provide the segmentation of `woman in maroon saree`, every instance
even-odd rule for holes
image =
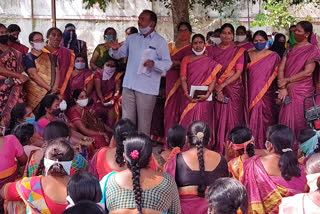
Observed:
[[[0,110],[2,118],[1,125],[8,127],[10,120],[10,115],[11,111],[15,104],[19,102],[23,102],[22,97],[23,99],[22,88],[22,84],[28,80],[28,77],[22,74],[24,70],[22,64],[22,54],[14,49],[8,46],[8,32],[6,27],[2,24],[0,24]]]
[[[243,54],[245,50],[234,45],[233,41],[234,37],[234,29],[232,25],[226,22],[221,28],[221,34],[220,36],[222,43],[213,47],[213,59],[222,65],[222,69],[217,75],[217,83],[215,87],[216,99],[214,102],[214,121],[219,121],[215,126],[216,141],[214,150],[222,154],[224,147],[224,143],[228,138],[228,134],[234,127],[245,124],[244,111],[244,89],[241,78],[240,79],[243,70],[244,58]]]
[[[277,75],[278,67],[281,58],[275,52],[265,49],[268,41],[267,34],[263,31],[257,31],[253,37],[255,48],[256,49],[248,52],[249,58],[247,66],[247,91],[248,93],[247,98],[248,124],[249,127],[252,131],[255,143],[255,148],[260,149],[265,149],[265,139],[267,128],[276,123],[275,100],[276,102],[276,86],[274,81]]]
[[[249,159],[244,162],[244,173],[241,181],[247,190],[249,198],[249,214],[254,213],[267,213],[274,214],[278,213],[280,203],[282,198],[304,192],[305,183],[307,183],[306,174],[303,166],[299,164],[296,155],[293,153],[294,135],[293,131],[289,127],[282,125],[274,125],[268,129],[268,133],[266,146],[269,154],[265,156],[255,156]]]
[[[181,87],[180,72],[180,64],[184,56],[191,55],[192,51],[190,43],[190,39],[192,31],[192,27],[189,23],[181,22],[178,26],[178,40],[174,43],[169,43],[169,47],[171,58],[173,64],[170,70],[166,74],[166,99],[165,103],[164,116],[165,136],[167,136],[168,130],[174,125],[179,123],[180,117],[181,111],[180,113],[181,97],[183,96],[183,92]],[[164,145],[167,147],[167,144]]]
[[[59,64],[60,77],[59,86],[60,94],[64,94],[66,89],[73,70],[75,57],[74,53],[67,48],[63,47],[60,47],[60,43],[62,39],[62,33],[60,29],[53,27],[48,30],[46,36],[48,40],[47,44],[42,51],[48,53],[50,53],[57,56],[58,66]]]
[[[181,70],[180,74],[182,87],[185,97],[181,99],[181,106],[183,110],[180,119],[180,123],[183,127],[188,128],[190,124],[194,121],[199,120],[204,122],[212,128],[214,127],[213,120],[213,104],[212,100],[209,101],[207,100],[212,93],[216,82],[216,74],[220,71],[222,66],[208,56],[209,52],[205,46],[205,38],[200,34],[195,34],[192,38],[192,47],[193,55],[188,56],[184,57],[181,63]],[[207,86],[208,88],[204,94],[196,96],[190,96],[191,86]],[[211,140],[209,144],[208,148],[212,149],[214,140],[213,136],[211,136]]]
[[[121,96],[120,91],[122,79],[123,72],[118,72],[118,63],[113,59],[108,59],[104,65],[103,70],[97,70],[94,75],[95,93],[93,96],[95,103],[93,108],[96,115],[99,118],[110,128],[114,127],[115,123],[120,119],[121,109]]]
[[[280,64],[278,76],[279,98],[284,102],[281,106],[279,118],[279,123],[289,126],[294,132],[296,137],[300,131],[307,127],[304,117],[304,113],[303,102],[305,98],[314,94],[315,89],[313,79],[313,75],[316,65],[312,59],[320,56],[320,51],[317,47],[309,43],[312,32],[312,24],[306,21],[302,21],[297,24],[295,34],[295,38],[298,43],[289,48],[284,55]],[[313,102],[306,102],[306,109],[310,108]]]
[[[94,75],[92,71],[88,69],[84,68],[86,67],[85,59],[83,56],[79,55],[75,58],[75,67],[69,80],[68,86],[66,92],[68,101],[72,101],[72,92],[77,89],[85,89],[89,97],[92,92],[94,88]]]

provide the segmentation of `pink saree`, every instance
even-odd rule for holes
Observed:
[[[254,60],[247,65],[247,75],[248,79],[247,84],[248,96],[247,94],[248,102],[248,123],[249,127],[252,132],[254,138],[255,144],[255,148],[260,149],[265,149],[265,140],[267,128],[271,125],[275,124],[276,122],[275,102],[276,98],[276,86],[274,81],[277,76],[278,66],[280,62],[280,58],[274,51],[266,56]]]
[[[279,123],[286,125],[291,128],[294,132],[296,136],[302,130],[306,128],[306,123],[304,117],[303,102],[305,97],[313,95],[315,90],[314,84],[312,76],[308,77],[303,80],[293,83],[292,87],[288,90],[289,96],[292,102],[286,105],[282,104],[280,111],[279,119]],[[307,60],[318,57],[320,56],[320,52],[318,48],[312,45],[308,45],[294,49],[289,49],[286,60],[285,67],[284,76],[287,78],[296,74],[302,71]],[[306,108],[311,108],[312,102],[306,102]]]
[[[245,48],[243,49],[248,50],[254,48],[254,47],[253,43],[249,42],[243,44],[242,45],[238,45],[239,48]]]
[[[93,80],[94,75],[91,70],[87,69],[84,69],[76,75],[74,76],[71,75],[66,91],[66,96],[69,101],[73,100],[72,99],[72,93],[77,89],[86,89],[87,84],[92,80]]]
[[[179,70],[172,68],[167,72],[166,77],[166,97],[164,113],[164,122],[165,136],[167,136],[167,131],[168,133],[169,128],[176,124],[178,124],[180,119],[180,112],[181,98],[183,95],[180,78],[180,70],[178,69]],[[181,62],[184,56],[187,56],[192,54],[192,50],[190,45],[189,45],[177,50],[172,50],[171,55],[171,60],[174,61],[179,61]],[[166,148],[166,143],[165,146]]]
[[[203,57],[193,61],[188,64],[187,71],[187,83],[189,91],[192,85],[197,86],[209,86],[216,78],[216,74],[220,71],[222,66],[215,61],[210,57]],[[209,125],[213,130],[214,126],[213,105],[213,101],[204,101],[195,103],[191,103],[187,98],[183,96],[181,100],[182,107],[183,111],[181,115],[180,121],[180,125],[182,125],[186,130],[189,126],[193,121],[199,120],[203,121]],[[213,132],[211,138],[212,139],[209,143],[208,148],[213,148],[214,144]]]
[[[304,169],[301,169],[301,177],[294,177],[289,181],[284,180],[283,177],[269,176],[265,170],[258,156],[254,156],[244,162],[244,172],[242,180],[243,185],[246,187],[248,193],[249,203],[248,214],[255,213],[263,214],[266,213],[271,213],[275,214],[278,213],[279,206],[283,197],[291,196],[304,191],[304,187],[307,181],[306,176]]]
[[[216,140],[214,150],[222,155],[224,148],[224,143],[228,138],[228,133],[236,126],[245,124],[244,111],[245,106],[244,89],[241,78],[230,84],[223,89],[223,93],[229,100],[227,104],[214,100],[214,120],[218,121],[215,125]],[[227,72],[230,75],[226,77],[226,79],[230,78],[234,73],[236,69],[241,70],[243,69],[244,57],[244,49],[240,49],[236,46],[232,46],[225,49],[221,49],[217,46],[213,46],[213,59],[222,65],[222,70],[217,75],[218,80],[218,84],[221,84],[221,78],[226,76]]]

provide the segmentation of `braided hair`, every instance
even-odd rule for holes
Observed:
[[[200,173],[201,177],[201,183],[203,183],[198,186],[198,196],[201,197],[205,197],[206,184],[205,180],[206,178],[204,174],[205,169],[203,153],[203,147],[208,145],[208,144],[210,140],[210,127],[205,123],[201,121],[195,121],[189,126],[187,134],[188,140],[190,147],[194,147],[194,145],[197,149],[197,154],[199,162]]]
[[[127,138],[124,142],[124,151],[127,164],[128,168],[131,170],[132,174],[133,189],[135,202],[138,210],[139,214],[142,214],[142,190],[140,186],[140,170],[141,168],[145,168],[148,166],[152,152],[152,143],[149,137],[143,134],[136,134]]]
[[[114,131],[114,138],[117,145],[116,150],[115,159],[117,164],[121,167],[125,164],[125,161],[123,156],[124,148],[123,141],[125,141],[127,137],[131,134],[136,132],[136,128],[134,124],[128,119],[124,118],[125,119],[121,119],[115,124]]]

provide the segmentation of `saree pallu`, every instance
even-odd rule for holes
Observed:
[[[291,128],[297,137],[299,132],[307,127],[306,122],[304,118],[304,113],[303,102],[305,98],[314,94],[315,90],[314,84],[312,76],[300,81],[292,83],[292,86],[288,90],[288,95],[292,102],[286,105],[283,103],[280,109],[279,119],[279,123],[287,126]],[[320,53],[318,48],[312,45],[308,45],[294,49],[289,49],[285,65],[285,70],[284,75],[286,79],[302,71],[303,71],[306,62],[310,59],[320,56]],[[313,104],[310,98],[306,103],[306,109],[310,108]]]
[[[275,80],[277,76],[278,72],[278,66],[280,62],[280,58],[276,52],[272,52],[267,55],[256,59],[251,62],[247,66],[247,81],[246,86],[248,94],[246,97],[248,98],[247,108],[248,116],[248,126],[252,132],[254,139],[255,144],[255,148],[260,149],[265,149],[265,141],[267,129],[270,126],[276,123],[276,113],[275,109],[276,103],[276,89]]]
[[[301,169],[301,176],[298,178],[293,176],[290,181],[286,181],[281,177],[269,176],[265,170],[264,167],[259,158],[259,156],[255,156],[245,161],[244,166],[244,172],[242,180],[243,185],[246,187],[248,195],[249,203],[248,213],[267,214],[271,213],[275,214],[278,213],[280,203],[283,197],[291,196],[298,193],[302,193],[304,191],[304,187],[307,181],[306,179],[306,175],[303,169]]]
[[[9,125],[11,113],[12,108],[18,103],[23,102],[24,94],[22,88],[23,87],[17,83],[19,82],[14,81],[13,84],[7,85],[5,82],[6,77],[0,75],[0,114],[2,117],[2,121],[7,128]],[[4,52],[0,51],[0,63],[1,63],[3,67],[12,72],[21,73],[23,72],[22,67],[22,57],[21,53],[11,48],[8,49],[8,50]]]
[[[57,56],[57,59],[59,67],[60,80],[59,84],[60,94],[64,94],[66,89],[74,67],[75,54],[67,48],[63,47],[59,47],[58,49],[52,52],[53,55]],[[41,51],[43,51],[47,53],[51,53],[49,50],[45,48]]]
[[[180,70],[172,68],[166,72],[166,98],[164,112],[164,128],[165,136],[167,136],[168,130],[174,125],[179,123],[180,117],[180,113],[181,97],[183,97],[183,92],[181,86],[180,74]],[[175,47],[170,49],[171,61],[182,61],[183,57],[190,55],[192,55],[192,50],[191,45],[188,45],[179,49]],[[165,146],[167,149],[167,144],[165,141]],[[173,43],[169,43],[169,46]]]
[[[55,60],[53,55],[48,53],[42,52],[40,56],[35,60],[35,62],[37,73],[48,85],[53,86],[55,82],[56,69],[56,65]],[[40,102],[45,95],[47,94],[47,90],[38,85],[37,83],[32,80],[30,80],[26,83],[25,87],[27,95],[27,104],[34,110]]]
[[[116,122],[120,119],[121,113],[121,100],[122,98],[120,94],[118,96],[114,96],[117,82],[121,81],[123,74],[122,72],[116,73],[114,73],[112,77],[108,80],[102,80],[102,78],[103,74],[101,72],[97,71],[94,75],[94,79],[99,79],[101,82],[101,91],[104,98],[104,103],[112,101],[115,103],[113,105],[105,106],[101,103],[96,103],[99,99],[96,92],[92,95],[93,98],[95,102],[92,108],[92,111],[93,109],[95,115],[103,121],[108,127],[113,128]]]
[[[241,181],[243,176],[243,162],[241,156],[234,158],[228,162],[228,169],[230,174],[232,174],[232,177],[237,180]]]
[[[209,86],[216,78],[216,74],[220,71],[222,66],[215,61],[209,57],[203,57],[193,61],[188,64],[187,71],[187,84],[189,91],[192,85],[197,86]],[[206,101],[191,103],[187,98],[183,97],[182,102],[183,111],[181,115],[180,121],[180,125],[181,125],[187,130],[189,126],[193,121],[200,120],[204,122],[209,125],[212,130],[214,129],[213,102],[211,101]],[[214,134],[212,131],[210,136],[211,140],[209,143],[208,148],[213,148],[214,144]],[[189,147],[186,143],[184,147]]]
[[[24,202],[26,206],[26,214],[37,214],[35,213],[51,214],[51,213],[46,203],[44,193],[42,189],[41,180],[41,176],[36,176],[38,177],[24,178],[21,181],[17,182],[16,187],[17,191]]]
[[[245,110],[245,93],[243,84],[241,78],[230,84],[223,89],[224,96],[230,98],[227,104],[214,100],[214,120],[217,121],[214,128],[216,135],[216,141],[214,149],[218,153],[222,154],[224,150],[224,142],[228,139],[228,135],[233,128],[240,125],[245,125],[244,108]],[[214,46],[213,49],[213,59],[222,65],[222,71],[217,74],[218,84],[222,84],[224,79],[225,80],[231,77],[234,73],[237,68],[242,70],[244,58],[243,54],[245,50],[241,48],[234,46],[224,49]]]

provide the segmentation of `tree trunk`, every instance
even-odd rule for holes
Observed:
[[[171,0],[171,6],[173,23],[174,31],[174,40],[176,40],[178,34],[178,30],[177,28],[179,23],[183,21],[185,22],[189,22],[189,0]]]

